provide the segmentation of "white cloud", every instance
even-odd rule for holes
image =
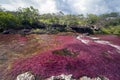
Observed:
[[[77,14],[81,13],[85,14],[90,13],[99,14],[97,13],[102,13],[111,12],[112,11],[109,6],[111,0],[107,1],[103,0],[64,0],[63,5],[64,3],[68,4],[70,4],[65,6],[64,4],[64,7],[67,7],[67,9],[72,9],[67,11],[71,11],[71,13],[76,13],[74,14],[79,13]],[[61,10],[65,10],[64,9],[58,6]],[[114,7],[116,7],[115,5]],[[58,4],[59,6],[59,3]]]
[[[120,4],[119,6],[120,0],[5,0],[6,2],[5,4],[5,2],[3,3],[2,4],[0,0],[0,5],[3,5],[1,6],[9,10],[15,10],[19,7],[24,7],[33,6],[38,9],[39,9],[40,13],[51,13],[55,12],[62,11],[66,13],[80,14],[81,13],[85,14],[89,13],[100,14],[108,12],[112,12],[112,11],[116,12],[114,11],[120,12]]]
[[[50,13],[57,12],[57,9],[56,4],[54,0],[48,0],[44,1],[46,0],[41,0],[41,4],[38,3],[38,7],[40,12],[43,13]],[[43,2],[42,3],[42,1],[43,1]]]
[[[15,10],[20,7],[27,7],[28,4],[27,4],[21,0],[9,0],[10,3],[8,4],[3,3],[5,4],[1,4],[2,6],[3,7],[8,10],[12,10],[10,11]]]
[[[15,10],[20,7],[27,7],[32,6],[38,9],[39,9],[40,13],[50,13],[57,12],[57,8],[54,0],[9,0],[10,3],[8,4],[1,4],[2,6],[3,7],[8,10],[12,10],[11,11]]]

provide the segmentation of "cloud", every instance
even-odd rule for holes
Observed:
[[[120,13],[120,4],[119,6],[120,0],[63,0],[59,1],[61,0],[55,0],[57,1],[57,5],[58,9],[62,10],[62,11],[74,14],[80,14],[80,13],[84,14],[91,13],[96,14],[100,14],[108,12],[117,11],[118,12],[119,11]]]
[[[100,14],[110,12],[120,12],[120,4],[119,6],[120,0],[4,0],[7,2],[5,3],[6,2],[2,3],[0,0],[0,5],[3,5],[1,6],[9,10],[15,10],[19,7],[25,7],[32,6],[38,9],[39,9],[40,13],[52,13],[62,11],[65,13],[78,14],[88,14],[86,13]]]
[[[39,13],[51,13],[58,12],[57,9],[56,4],[54,0],[7,0],[7,2],[11,2],[9,4],[5,4],[4,2],[4,4],[0,4],[1,5],[3,5],[1,6],[8,10],[13,11],[19,8],[20,7],[24,7],[22,8],[32,6],[36,8],[41,12]]]
[[[15,10],[20,7],[27,7],[28,4],[27,4],[21,0],[8,0],[6,1],[10,3],[5,4],[5,3],[0,5],[3,5],[1,6],[8,10],[12,10],[10,11]]]

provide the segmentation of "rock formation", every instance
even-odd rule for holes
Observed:
[[[26,73],[21,74],[17,76],[16,80],[35,80],[34,74],[33,76],[30,72],[26,72]]]

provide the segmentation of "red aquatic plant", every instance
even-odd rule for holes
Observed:
[[[37,76],[45,77],[49,77],[54,75],[65,74],[72,74],[73,76],[73,77],[77,78],[85,75],[91,77],[104,76],[110,79],[111,80],[119,80],[120,78],[120,55],[119,50],[109,45],[105,44],[100,44],[93,41],[91,39],[85,38],[84,39],[90,40],[88,44],[85,44],[78,40],[74,37],[68,36],[58,36],[55,38],[55,40],[62,44],[57,45],[56,48],[54,48],[45,52],[35,55],[31,57],[18,60],[16,60],[13,64],[12,70],[11,70],[13,75],[15,75],[15,76],[23,72],[30,71],[36,75]],[[55,54],[53,53],[55,50],[64,49],[64,48],[68,50],[72,53],[70,54],[77,54],[76,56],[66,55]]]

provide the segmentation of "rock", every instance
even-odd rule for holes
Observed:
[[[84,76],[79,79],[80,80],[90,80],[92,79],[86,76]]]
[[[90,80],[102,80],[102,79],[98,77],[97,78],[93,78]]]
[[[5,30],[1,33],[4,34],[9,34],[11,32],[9,30]]]
[[[73,80],[72,77],[71,73],[70,75],[60,74],[62,75],[54,76],[50,76],[52,77],[45,79],[48,80]]]
[[[78,80],[109,80],[109,79],[105,77],[99,78],[101,77],[92,78],[85,76],[82,77]]]
[[[63,49],[55,50],[52,52],[54,54],[67,56],[73,56],[75,54],[71,54],[73,53],[66,48]]]
[[[30,72],[26,72],[26,73],[21,74],[17,76],[16,80],[35,80],[34,74],[33,76]]]
[[[87,33],[87,35],[92,34],[94,34],[93,28],[92,30],[90,27],[86,26],[70,26],[71,29],[76,32],[81,33]]]
[[[108,78],[104,77],[98,77],[92,78],[85,76],[79,78],[81,79],[73,79],[71,74],[69,75],[62,74],[57,76],[51,76],[51,77],[44,80],[110,80]]]
[[[22,32],[26,33],[30,32],[30,29],[23,29]]]
[[[17,32],[13,29],[8,29],[6,30],[5,30],[1,33],[4,34],[13,34]]]

